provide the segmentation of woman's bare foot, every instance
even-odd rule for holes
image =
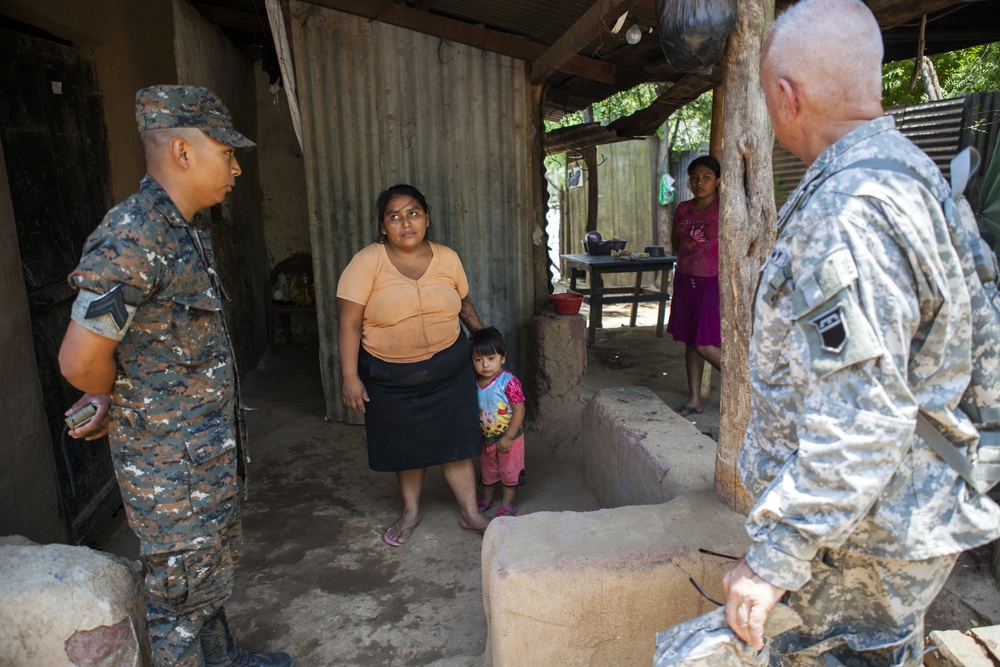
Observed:
[[[423,516],[419,512],[414,520],[407,520],[405,513],[391,525],[387,529],[383,535],[383,541],[391,546],[398,547],[408,542],[413,530],[418,526]]]
[[[478,512],[472,516],[467,516],[464,512],[460,521],[460,526],[465,530],[483,535],[490,521],[490,520]]]

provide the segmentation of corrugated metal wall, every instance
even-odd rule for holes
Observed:
[[[893,115],[898,129],[933,159],[947,178],[950,174],[950,160],[958,150],[963,121],[964,96],[951,99],[904,107],[887,108],[886,113]],[[806,171],[805,164],[775,142],[773,157],[773,170],[776,181],[776,196],[779,206],[795,188]]]
[[[338,277],[355,252],[375,240],[374,202],[381,189],[400,182],[412,183],[424,193],[432,208],[432,238],[458,251],[470,280],[470,295],[485,321],[503,331],[512,353],[507,361],[515,373],[523,373],[526,324],[533,314],[532,231],[533,223],[530,94],[524,62],[293,0],[290,7],[296,74],[302,112],[311,235],[315,266],[323,382],[329,416],[339,419],[348,418],[341,404],[335,295]]]
[[[653,208],[654,184],[658,183],[659,174],[656,168],[657,142],[653,140],[636,140],[598,146],[597,153],[599,198],[597,229],[607,238],[617,237],[628,240],[627,249],[631,251],[642,251],[645,246],[654,244],[655,224]],[[587,173],[583,174],[582,187],[568,188],[564,204],[563,221],[561,236],[563,253],[583,253],[582,239],[586,237],[587,207]],[[617,276],[609,275],[604,277],[607,285],[630,285],[635,276]],[[567,166],[585,168],[584,161],[568,161]]]
[[[1000,133],[1000,92],[985,92],[966,95],[964,101],[962,131],[960,147],[974,146],[979,153],[982,161],[979,170],[972,177],[966,190],[966,195],[977,214],[982,204],[981,196],[985,174],[995,151]]]

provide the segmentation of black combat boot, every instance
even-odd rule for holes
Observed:
[[[199,638],[206,667],[230,667],[232,663],[228,656],[227,647],[228,628],[223,625],[224,621],[219,618],[224,616],[224,610],[220,609],[214,616],[204,623]]]
[[[286,653],[281,652],[265,653],[256,653],[238,646],[229,629],[224,609],[220,609],[214,617],[205,623],[201,635],[201,643],[206,667],[294,667],[294,660]]]

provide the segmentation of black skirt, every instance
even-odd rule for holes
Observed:
[[[482,442],[475,374],[471,359],[471,346],[467,338],[460,333],[457,340],[448,348],[423,361],[412,363],[391,363],[380,360],[361,348],[359,356],[359,375],[366,388],[370,401],[365,405],[365,419],[369,464],[371,470],[392,472],[422,468],[470,458],[480,455]]]

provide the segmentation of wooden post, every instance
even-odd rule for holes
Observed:
[[[670,157],[669,150],[669,119],[663,123],[664,137],[658,140],[657,162],[654,172],[653,194],[655,217],[655,237],[658,244],[664,246],[666,254],[674,254],[671,240],[672,218],[670,205],[663,206],[659,205],[659,187],[664,165],[668,163]]]
[[[709,151],[712,156],[721,161],[722,147],[725,123],[724,116],[725,87],[720,85],[713,90]]]
[[[547,226],[546,214],[548,197],[547,182],[545,176],[543,137],[544,127],[542,106],[546,84],[536,84],[531,87],[531,115],[534,133],[531,147],[532,167],[533,220],[531,234],[534,244],[532,250],[533,276],[533,298],[535,315],[540,313],[548,306],[548,294],[552,276],[549,264]]]
[[[772,168],[773,136],[759,80],[759,60],[763,39],[774,16],[774,0],[743,0],[740,4],[737,24],[729,38],[722,60],[723,80],[722,184],[720,198],[720,266],[721,318],[726,335],[722,350],[722,376],[720,402],[720,428],[715,480],[717,494],[732,509],[747,513],[754,501],[739,482],[736,472],[736,458],[750,419],[748,352],[752,314],[752,301],[759,269],[774,243],[776,220]]]
[[[597,231],[597,221],[599,201],[597,155],[597,149],[594,145],[583,149],[582,153],[586,167],[587,181],[587,215],[586,232]]]

